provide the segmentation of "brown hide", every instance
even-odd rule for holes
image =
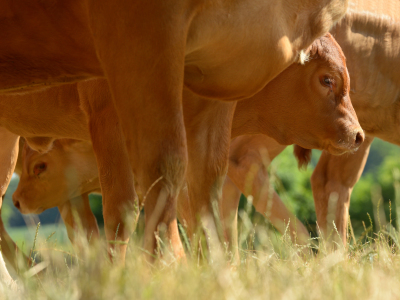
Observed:
[[[131,168],[140,187],[145,192],[157,179],[162,179],[150,192],[145,203],[146,215],[145,249],[151,253],[155,246],[154,234],[159,224],[164,223],[175,255],[184,256],[176,225],[176,197],[184,181],[188,152],[182,110],[182,89],[184,84],[197,93],[221,99],[241,99],[253,95],[296,59],[297,53],[330,28],[345,12],[348,0],[332,0],[244,1],[181,1],[173,4],[155,0],[133,2],[124,0],[117,3],[101,0],[56,2],[50,1],[29,2],[18,0],[0,0],[0,39],[5,46],[0,49],[0,91],[22,92],[49,84],[58,84],[101,76],[107,79],[118,117],[109,119],[101,105],[88,105],[90,135],[98,162],[105,206],[111,209],[105,211],[106,237],[112,241],[118,226],[118,240],[127,241],[133,229],[125,226],[125,218],[120,211],[113,211],[115,201],[122,199],[128,216],[136,196],[133,186],[133,176],[118,159],[110,160],[111,147],[103,143],[113,141],[115,148],[123,148],[121,155],[129,155]],[[216,174],[212,186],[205,185],[201,190],[221,190],[220,174]],[[117,123],[121,125],[126,141],[120,136],[112,136]],[[42,150],[46,149],[48,140],[35,141]],[[125,255],[125,245],[119,247],[122,262]],[[207,202],[203,195],[195,195],[199,202]],[[118,182],[131,184],[123,186],[121,192]],[[191,157],[198,155],[189,149]],[[225,168],[221,160],[221,171]]]
[[[221,135],[213,131],[207,131],[211,121],[217,122],[220,127],[224,138],[229,127],[229,118],[233,118],[235,135],[260,133],[278,136],[282,132],[276,129],[299,126],[307,120],[309,129],[305,130],[293,129],[295,135],[287,134],[280,140],[287,144],[294,141],[303,141],[304,145],[319,147],[328,141],[329,146],[346,134],[347,150],[356,149],[361,141],[357,142],[357,135],[364,135],[359,127],[347,93],[349,89],[346,68],[340,49],[331,36],[327,35],[314,43],[310,49],[310,60],[303,65],[296,63],[281,74],[261,91],[246,101],[247,105],[238,105],[233,117],[232,103],[225,103],[200,98],[187,90],[184,91],[184,109],[188,138],[189,150],[194,149],[202,153],[203,157],[193,157],[189,162],[187,182],[189,188],[191,181],[199,183],[199,171],[205,160],[215,162],[211,164],[217,171],[201,169],[205,174],[214,174],[211,179],[218,175],[222,176],[226,171],[216,169],[222,159],[219,151],[207,152],[207,145],[197,143],[196,136],[206,134],[209,145],[221,143]],[[53,150],[45,154],[37,153],[25,146],[23,154],[24,163],[20,183],[14,197],[15,205],[24,213],[35,212],[62,204],[70,199],[92,191],[86,180],[93,178],[94,173],[88,177],[85,170],[91,168],[96,171],[90,144],[79,146],[80,150],[69,146],[73,141],[55,142]],[[276,114],[284,97],[293,113],[293,117],[285,116],[281,119]],[[187,216],[188,225],[196,219],[195,213],[201,211],[202,207],[193,208],[193,201],[185,200],[179,205],[189,207],[194,214]],[[333,131],[340,135],[327,136],[323,129],[329,126],[334,127],[335,122],[344,125]],[[88,97],[98,94],[94,81],[91,85],[85,86]],[[335,81],[335,86],[326,86],[321,80],[328,73]],[[268,179],[266,172],[262,171],[262,179],[255,185],[254,190],[259,189]],[[244,181],[245,173],[240,173],[231,179],[239,186],[237,182]],[[285,211],[278,214],[287,217],[289,214],[280,203],[273,211]],[[297,89],[301,86],[305,87],[311,85],[299,98]],[[292,87],[282,88],[289,77],[294,83]],[[254,117],[259,123],[248,124],[242,120],[252,120]],[[68,178],[75,173],[79,175],[74,176],[75,182],[63,178]],[[58,202],[54,203],[49,197],[53,198],[54,193]],[[196,224],[192,224],[191,232],[195,230]],[[84,163],[84,157],[88,157],[88,164]],[[192,133],[193,130],[199,130],[198,135]],[[304,110],[304,116],[296,112]],[[316,115],[324,115],[322,120]],[[266,209],[260,204],[260,210]],[[206,181],[211,176],[204,176]],[[227,123],[222,122],[226,116]],[[189,194],[189,200],[194,196]],[[275,104],[278,108],[272,109]]]
[[[366,140],[356,153],[339,156],[335,156],[324,150],[311,179],[318,223],[326,239],[333,229],[333,221],[342,238],[341,242],[345,245],[351,193],[355,184],[359,180],[368,157],[370,145],[375,136],[400,146],[399,100],[400,86],[399,72],[392,66],[400,64],[400,2],[396,1],[362,1],[350,2],[350,8],[341,22],[331,30],[346,56],[351,82],[350,96],[360,123],[366,134]],[[258,151],[264,147],[271,151],[275,147],[272,142],[267,143],[259,139],[260,144],[249,145],[246,151],[250,153]],[[258,165],[262,163],[261,156],[253,159]],[[250,171],[250,167],[242,164],[245,174]],[[249,154],[243,153],[242,161],[246,161]],[[300,150],[296,147],[297,152],[307,151],[307,149]]]
[[[341,236],[341,241],[345,246],[348,224],[348,216],[351,194],[354,186],[360,178],[367,160],[370,146],[374,137],[378,137],[393,144],[400,145],[399,99],[400,89],[400,74],[394,66],[400,64],[400,1],[384,1],[360,0],[350,2],[349,10],[344,17],[331,31],[346,56],[351,83],[350,96],[359,121],[366,134],[366,140],[356,153],[339,156],[335,156],[324,150],[311,178],[312,187],[318,223],[324,237],[327,238],[334,229],[333,222]],[[249,150],[254,151],[263,147],[270,149],[272,145],[266,144]],[[258,163],[262,163],[259,158]]]
[[[346,245],[346,237],[351,193],[354,186],[362,174],[373,138],[377,137],[400,146],[400,115],[399,104],[400,84],[400,74],[395,66],[400,64],[400,1],[387,1],[359,0],[351,3],[350,8],[343,19],[331,31],[341,46],[347,58],[349,72],[351,80],[351,88],[350,95],[360,123],[366,134],[366,141],[355,154],[335,157],[324,151],[319,161],[311,179],[318,223],[326,237],[333,230],[332,225],[333,220],[342,238],[342,242]]]
[[[347,58],[347,65],[349,70],[351,85],[350,95],[360,123],[366,134],[366,140],[355,153],[339,156],[335,156],[324,150],[311,179],[318,223],[324,237],[329,237],[333,229],[333,221],[342,238],[341,242],[345,245],[351,193],[354,186],[362,174],[373,138],[377,137],[400,146],[399,100],[400,88],[400,79],[399,72],[393,66],[400,64],[400,1],[385,1],[361,0],[350,3],[350,8],[343,19],[331,31],[340,45]],[[264,141],[259,137],[257,142],[244,146],[245,151],[241,155],[239,167],[244,174],[252,173],[250,164],[244,163],[249,160],[259,165],[265,163],[261,156],[251,155],[265,148],[271,152],[280,144]],[[303,161],[307,160],[309,150],[296,147],[296,153]]]
[[[364,134],[358,124],[357,117],[352,107],[349,94],[350,88],[350,82],[346,66],[345,58],[339,46],[329,34],[315,41],[309,49],[309,62],[304,64],[293,64],[267,85],[261,92],[245,101],[238,102],[232,127],[232,137],[244,134],[252,134],[263,133],[273,138],[282,144],[296,144],[309,149],[315,148],[327,150],[334,154],[340,154],[357,149],[364,139]]]

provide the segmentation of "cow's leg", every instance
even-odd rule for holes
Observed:
[[[337,236],[332,223],[335,222],[335,225],[340,235],[344,245],[346,245],[346,234],[351,193],[354,186],[360,177],[365,165],[373,138],[367,137],[359,149],[353,154],[347,154],[339,156],[332,155],[324,151],[321,156],[311,178],[311,182],[318,224],[325,238],[327,238],[332,235]]]
[[[267,169],[270,159],[263,159],[261,152],[263,148],[268,149],[268,143],[262,143],[261,139],[256,140],[251,140],[246,144],[232,144],[231,149],[231,157],[228,171],[228,175],[246,197],[250,195],[253,197],[253,204],[257,212],[267,217],[271,223],[279,232],[284,233],[288,225],[288,231],[293,242],[301,244],[306,244],[309,237],[308,232],[304,225],[290,212],[274,190],[272,188],[270,184]],[[275,156],[282,151],[285,147],[282,145],[280,149],[274,149]],[[246,148],[244,151],[238,148],[240,147]]]
[[[1,143],[0,152],[0,195],[3,196],[6,191],[14,170],[18,156],[19,140],[19,136],[15,135],[4,128],[0,127],[0,139]]]
[[[191,111],[188,107],[192,104],[185,102],[185,122],[187,134],[189,161],[187,174],[188,204],[192,216],[189,221],[187,219],[189,235],[196,233],[200,228],[204,227],[211,245],[219,245],[218,234],[223,233],[217,229],[221,229],[220,224],[218,208],[222,195],[222,188],[225,180],[228,164],[230,138],[231,124],[236,103],[232,102],[223,102],[213,101],[202,99],[201,107],[194,105],[195,109]]]
[[[72,244],[75,245],[76,243],[76,236],[80,233],[80,229],[83,229],[83,233],[86,234],[88,241],[92,242],[98,239],[99,235],[99,230],[98,226],[97,221],[90,207],[88,194],[83,194],[82,196],[72,199],[63,204],[58,206],[59,211],[67,230],[68,236]]]
[[[18,288],[16,282],[13,280],[8,271],[4,260],[3,259],[2,252],[0,252],[0,293],[3,294],[4,290],[3,291],[4,288],[9,289],[9,288],[13,290],[18,290]]]
[[[179,237],[176,218],[176,199],[184,180],[187,161],[186,141],[182,109],[182,94],[184,75],[184,61],[187,32],[196,7],[184,1],[178,2],[170,2],[153,0],[141,1],[120,0],[122,1],[87,0],[90,24],[97,53],[108,81],[126,141],[130,160],[136,179],[144,194],[148,192],[145,202],[145,223],[144,250],[153,254],[156,243],[155,233],[161,223],[170,242],[176,256],[184,256],[182,244]]]
[[[240,261],[239,253],[238,249],[238,231],[237,224],[238,208],[240,200],[241,193],[240,191],[233,182],[227,175],[223,187],[223,194],[219,206],[224,234],[225,240],[228,244],[230,246],[230,250],[232,254],[232,258],[234,262],[239,263]]]
[[[237,214],[241,193],[239,189],[234,184],[227,175],[223,186],[222,197],[219,203],[219,211],[221,219],[223,233],[225,242],[229,244],[233,261],[239,262],[238,242],[237,239],[238,236],[237,231]],[[179,193],[177,209],[178,215],[178,219],[186,230],[186,234],[193,243],[197,239],[193,239],[193,235],[198,232],[201,227],[198,226],[197,217],[189,198],[187,189],[186,187]]]
[[[12,176],[16,163],[18,156],[19,140],[19,136],[12,133],[3,128],[0,128],[0,139],[1,143],[0,150],[0,213],[4,195],[6,191]],[[0,215],[0,240],[1,250],[5,259],[10,263],[12,267],[16,270],[18,269],[16,257],[17,247],[6,231]],[[26,258],[26,263],[29,260]]]
[[[136,197],[134,186],[133,174],[129,163],[129,159],[126,149],[125,142],[113,104],[107,82],[108,81],[104,80],[104,85],[100,85],[93,81],[87,81],[78,84],[78,88],[81,104],[88,117],[89,130],[98,167],[101,187],[103,198],[103,214],[105,226],[105,232],[107,240],[110,241],[110,254],[124,261],[127,244],[130,235],[133,231],[134,204]],[[114,243],[122,241],[124,243]]]
[[[304,245],[308,243],[309,237],[309,232],[301,221],[297,219],[295,215],[289,211],[278,195],[274,190],[270,196],[268,193],[261,194],[258,199],[254,204],[257,212],[261,213],[268,218],[271,223],[277,230],[283,234],[286,230],[289,234],[291,239],[293,243]]]
[[[300,244],[306,244],[308,240],[309,235],[307,230],[301,221],[297,219],[295,215],[289,211],[276,192],[271,189],[268,175],[262,166],[258,171],[254,179],[251,190],[247,189],[242,185],[242,192],[247,198],[249,195],[253,196],[253,204],[257,212],[268,218],[271,223],[277,230],[283,234],[287,229],[293,242]],[[249,172],[243,172],[240,182],[244,182]],[[236,177],[234,183],[238,183],[237,179]]]

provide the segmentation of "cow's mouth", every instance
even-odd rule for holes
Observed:
[[[352,153],[358,150],[359,147],[356,147],[344,144],[345,143],[336,144],[330,143],[326,149],[330,154],[335,155],[342,155],[346,153]]]
[[[41,214],[45,209],[43,207],[39,207],[34,213],[35,214]]]
[[[18,208],[21,214],[35,214],[37,215],[42,213],[45,209],[42,207],[40,207],[36,209],[29,208],[25,208],[20,206],[19,208]]]

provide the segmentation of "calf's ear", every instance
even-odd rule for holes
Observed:
[[[306,169],[310,161],[311,161],[312,151],[311,149],[306,149],[301,147],[297,145],[294,145],[294,154],[297,160],[299,169]]]
[[[50,137],[28,137],[30,138],[25,138],[26,142],[29,146],[32,149],[40,153],[45,153],[49,152],[52,148],[53,147],[53,143],[55,139]]]

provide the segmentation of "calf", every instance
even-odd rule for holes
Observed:
[[[15,135],[5,137],[15,144],[19,135],[25,135],[29,143],[37,149],[43,151],[48,149],[55,137],[68,136],[75,139],[92,140],[94,149],[100,150],[96,152],[100,173],[111,174],[117,170],[121,179],[116,182],[108,181],[103,185],[113,184],[112,189],[106,189],[106,194],[111,193],[116,195],[120,192],[120,197],[114,198],[106,197],[104,202],[105,208],[105,219],[107,236],[114,230],[113,224],[123,224],[126,216],[133,208],[132,198],[135,194],[133,183],[133,176],[126,150],[125,143],[113,105],[110,101],[111,97],[107,83],[104,79],[97,79],[95,85],[97,85],[96,94],[88,97],[86,91],[91,90],[92,80],[45,89],[26,94],[0,95],[0,125]],[[13,170],[13,161],[9,160],[2,166]],[[109,136],[109,144],[102,143],[102,136]],[[125,244],[119,248],[123,259]],[[119,233],[121,238],[128,233],[124,230]],[[11,149],[8,154],[4,153],[4,158],[11,154]],[[48,102],[43,113],[43,104]],[[127,211],[120,211],[123,207]],[[131,196],[127,196],[130,190]],[[8,254],[4,252],[6,259]],[[113,189],[118,188],[118,192]]]
[[[341,154],[347,151],[354,151],[360,146],[364,139],[364,134],[359,125],[349,97],[350,84],[344,56],[340,48],[331,35],[327,35],[315,41],[308,50],[309,62],[303,64],[293,64],[258,93],[245,101],[239,101],[233,114],[231,137],[247,134],[265,134],[277,140],[282,144],[298,144],[306,148],[324,149],[334,154]],[[184,113],[186,130],[188,137],[202,136],[207,138],[207,143],[195,138],[188,138],[189,162],[186,180],[188,187],[189,199],[197,199],[188,202],[186,211],[192,213],[191,220],[199,221],[198,213],[209,209],[210,189],[212,198],[218,202],[219,197],[218,190],[212,187],[224,181],[224,176],[228,167],[224,163],[229,154],[225,149],[229,143],[228,134],[220,134],[230,129],[229,112],[226,108],[229,104],[203,99],[184,89]],[[210,151],[209,145],[220,145],[220,151]],[[203,195],[201,202],[194,195]],[[207,126],[212,122],[216,124],[211,127]],[[206,185],[209,189],[200,189]],[[194,223],[193,228],[198,227]]]
[[[352,9],[347,12],[345,18],[335,26],[332,30],[348,59],[348,64],[352,85],[350,93],[352,98],[352,102],[367,137],[365,142],[358,151],[350,155],[335,157],[324,151],[312,175],[311,180],[318,222],[325,234],[332,229],[327,222],[328,209],[330,199],[336,199],[336,213],[334,219],[337,228],[342,238],[343,243],[346,244],[346,237],[350,199],[353,188],[361,175],[368,157],[369,149],[375,136],[393,144],[400,145],[399,116],[400,73],[393,66],[400,63],[400,51],[399,47],[400,39],[400,2],[390,2],[390,6],[383,2],[379,5],[374,1],[361,1],[352,5]]]

